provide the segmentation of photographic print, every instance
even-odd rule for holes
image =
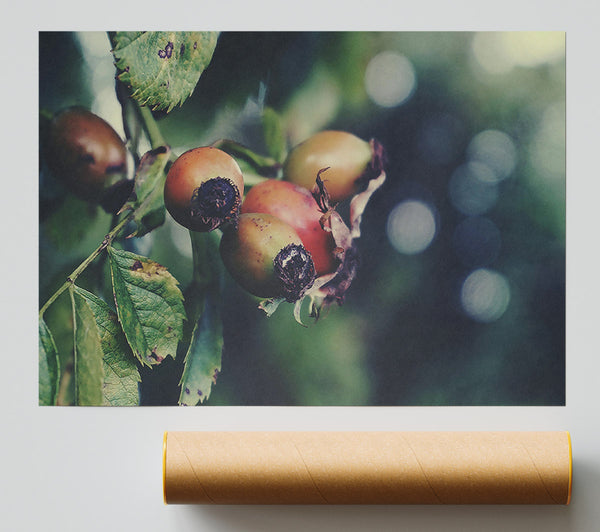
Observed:
[[[560,32],[39,32],[39,405],[171,406],[264,405],[307,406],[544,406],[565,404],[566,63],[564,33]]]

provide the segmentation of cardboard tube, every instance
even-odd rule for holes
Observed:
[[[163,480],[165,503],[194,504],[569,504],[572,472],[571,444],[568,432],[167,432],[164,437]]]

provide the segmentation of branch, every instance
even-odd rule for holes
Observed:
[[[165,145],[167,145],[161,133],[149,107],[140,105],[136,100],[137,108],[150,141],[152,149]]]
[[[58,297],[66,290],[73,285],[75,281],[83,272],[112,242],[117,235],[130,220],[133,217],[134,211],[132,211],[107,234],[102,242],[77,268],[67,277],[67,281],[54,293],[42,307],[39,313],[39,317],[42,318],[45,312]]]

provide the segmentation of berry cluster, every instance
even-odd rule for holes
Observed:
[[[310,290],[323,290],[326,298],[341,300],[356,271],[357,255],[352,242],[359,232],[355,226],[370,195],[383,181],[383,151],[376,141],[367,142],[349,133],[341,131],[324,131],[314,135],[291,150],[284,163],[282,176],[265,180],[249,188],[244,198],[244,177],[236,159],[217,147],[199,147],[183,153],[169,168],[164,187],[164,204],[173,219],[192,231],[205,232],[220,228],[223,232],[220,248],[222,261],[233,278],[248,292],[261,298],[299,302]],[[127,152],[125,144],[109,124],[89,111],[81,108],[70,108],[56,115],[51,124],[45,145],[45,159],[51,172],[81,199],[102,204],[103,198],[114,196],[115,181],[129,183],[127,190],[119,189],[118,206],[122,204],[131,190],[132,182],[126,180]],[[351,198],[351,229],[347,227],[336,210],[337,204]],[[363,196],[357,214],[352,208],[358,196]]]
[[[299,301],[318,279],[329,279],[342,270],[350,245],[338,241],[331,223],[336,204],[354,196],[367,186],[368,182],[381,174],[382,154],[373,148],[377,144],[366,142],[349,133],[338,131],[324,131],[314,135],[291,150],[283,166],[283,179],[268,179],[252,187],[242,201],[244,189],[243,176],[235,160],[223,151],[210,147],[197,148],[184,153],[171,167],[165,183],[165,205],[175,220],[190,230],[207,231],[220,227],[224,230],[220,250],[224,265],[238,284],[253,295],[292,302]]]

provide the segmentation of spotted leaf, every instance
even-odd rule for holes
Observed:
[[[175,106],[180,105],[191,95],[202,73],[211,61],[219,34],[215,32],[172,32],[150,31],[148,32],[117,32],[113,39],[113,52],[119,72],[118,79],[130,88],[133,97],[143,105],[147,105],[156,110],[171,111]]]
[[[182,336],[185,313],[183,305],[183,297],[176,280],[165,267],[143,256],[109,247],[108,251],[115,303],[118,317],[126,337],[135,357],[143,364],[150,366],[158,364],[168,356],[175,357],[178,342]]]
[[[223,267],[219,258],[218,248],[219,242],[214,233],[199,233],[190,231],[196,274],[189,293],[190,297],[185,299],[188,303],[188,317],[195,323],[184,362],[184,370],[180,383],[181,389],[179,404],[192,406],[204,402],[209,396],[221,369],[223,337],[221,314],[223,281]]]
[[[210,296],[205,299],[204,309],[194,329],[190,345],[186,355],[185,368],[181,381],[181,391],[179,401],[180,405],[195,405],[204,401],[209,397],[212,386],[216,383],[217,377],[221,369],[221,362],[223,343],[222,323],[219,313],[219,305]]]

